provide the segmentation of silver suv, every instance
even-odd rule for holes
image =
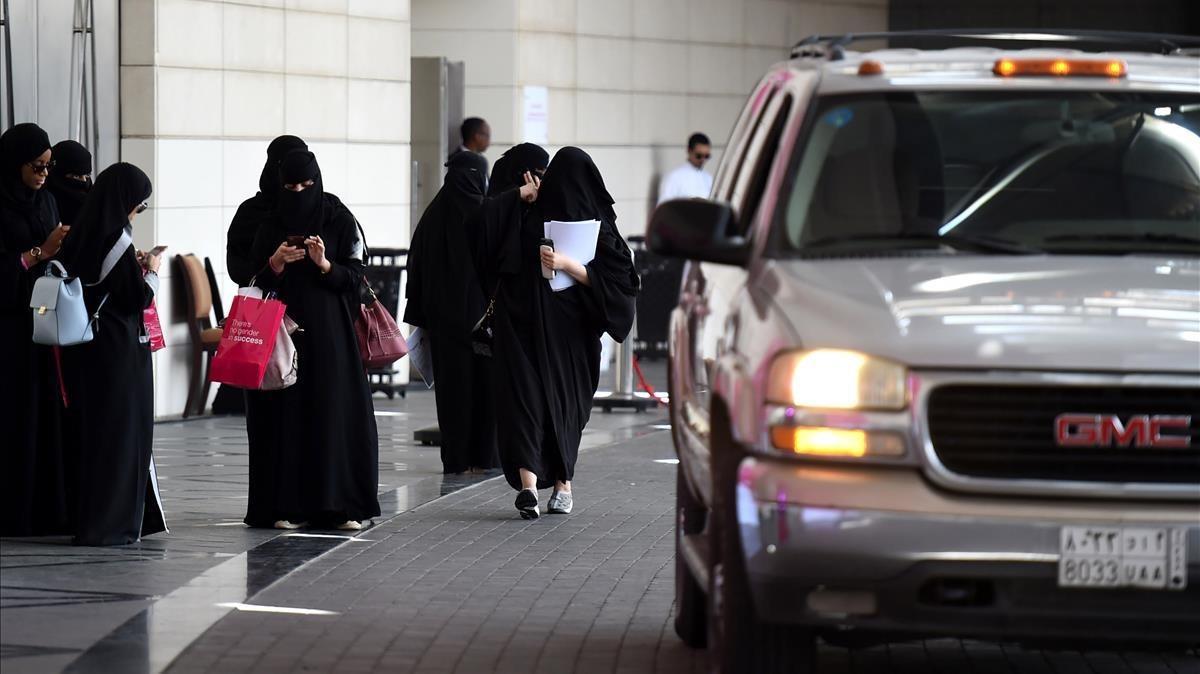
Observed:
[[[1057,34],[890,34],[809,39],[763,77],[736,123],[709,200],[670,201],[656,210],[647,233],[652,251],[688,260],[670,334],[671,416],[678,456],[677,633],[690,645],[708,644],[720,671],[803,671],[812,666],[816,636],[841,643],[946,635],[1006,639],[1200,643],[1200,64],[1195,37],[1078,33]],[[903,39],[952,38],[969,46],[939,49],[896,48]],[[855,40],[887,42],[885,49],[854,51]]]

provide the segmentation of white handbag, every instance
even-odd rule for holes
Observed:
[[[96,310],[89,315],[84,296],[84,285],[79,278],[70,276],[60,261],[53,260],[48,263],[45,274],[35,281],[30,301],[30,308],[33,313],[32,341],[37,344],[52,346],[69,346],[90,342],[94,338],[95,326],[107,296],[102,299]],[[94,285],[101,283],[111,271],[132,243],[131,232],[127,228],[106,256],[101,266],[100,277]]]
[[[278,330],[274,346],[260,386],[260,390],[269,391],[280,390],[294,385],[298,378],[298,358],[295,346],[291,336],[298,328],[297,324],[285,314]]]

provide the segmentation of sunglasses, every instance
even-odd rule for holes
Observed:
[[[711,158],[711,153],[693,153],[693,156],[699,159],[703,160],[707,160]]]
[[[147,210],[149,206],[148,202],[142,202],[137,208],[135,212],[139,214]]]
[[[54,160],[43,164],[28,162],[27,164],[35,174],[48,174],[51,169],[57,164]]]

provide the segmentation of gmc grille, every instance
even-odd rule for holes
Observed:
[[[939,387],[930,392],[928,403],[928,425],[934,452],[945,467],[955,474],[981,478],[1177,484],[1200,483],[1200,389],[1160,387],[1124,387],[968,385],[953,384]],[[1190,448],[1172,449],[1133,446],[1061,447],[1056,444],[1055,421],[1060,414],[1114,415],[1124,420],[1140,415],[1191,415]]]

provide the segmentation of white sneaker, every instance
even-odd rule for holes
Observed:
[[[554,514],[568,514],[572,511],[573,503],[572,494],[568,492],[562,492],[554,491],[547,503],[547,512]]]
[[[337,526],[337,530],[348,531],[358,531],[363,528],[361,522],[357,521],[349,520]]]
[[[285,520],[279,520],[274,523],[274,528],[284,530],[295,530],[307,526],[307,522],[295,523]]]

